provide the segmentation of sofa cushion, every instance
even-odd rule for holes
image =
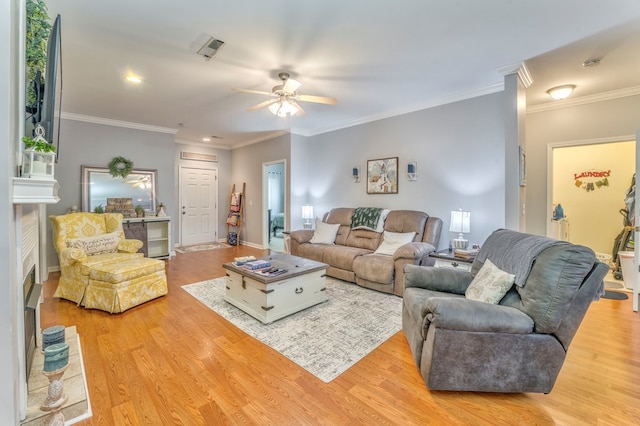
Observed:
[[[65,241],[68,248],[75,248],[82,249],[88,256],[107,253],[113,253],[117,252],[118,245],[120,241],[120,232],[113,232],[104,234],[86,237],[74,238],[69,238]]]
[[[354,258],[353,265],[353,270],[358,277],[371,282],[386,284],[394,283],[395,273],[395,263],[392,257],[386,255],[368,254]]]
[[[515,275],[504,271],[500,269],[487,259],[482,267],[471,282],[465,293],[465,297],[468,299],[494,304],[498,304],[512,286],[513,286]]]
[[[321,261],[339,269],[352,271],[354,259],[360,256],[371,253],[371,251],[369,250],[359,248],[344,246],[326,246],[326,248],[323,252],[323,256]]]
[[[406,244],[412,242],[417,232],[397,233],[388,231],[384,231],[383,240],[379,247],[375,250],[375,254],[387,255],[392,256],[397,249]]]
[[[334,244],[338,230],[339,230],[340,224],[331,224],[325,223],[319,220],[315,220],[315,230],[310,242],[314,244],[320,243],[321,244]]]
[[[306,243],[298,245],[296,254],[294,255],[316,261],[323,262],[323,257],[324,251],[331,245],[321,244],[315,244]]]
[[[353,213],[354,208],[334,208],[327,213],[323,221],[330,224],[341,224],[337,234],[335,242],[336,245],[348,245],[346,243],[350,233],[350,229],[351,217]]]
[[[363,249],[368,250],[372,252],[377,249],[380,244],[382,238],[382,234],[377,232],[364,229],[356,229],[350,231],[348,236],[346,240],[343,245],[351,247]]]
[[[384,224],[384,230],[398,233],[415,232],[416,234],[414,241],[423,241],[423,233],[429,216],[425,213],[420,211],[406,210],[392,210],[388,214]]]

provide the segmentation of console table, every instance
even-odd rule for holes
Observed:
[[[138,239],[144,243],[142,250],[146,257],[155,258],[171,258],[171,222],[170,217],[145,217],[141,218],[123,218],[123,228],[126,238]]]

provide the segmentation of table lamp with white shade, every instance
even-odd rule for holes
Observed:
[[[470,233],[470,212],[461,209],[457,210],[451,210],[450,232],[456,232],[459,234],[457,238],[452,241],[452,245],[454,249],[466,249],[468,246],[468,240],[464,239],[464,233]]]
[[[311,221],[314,217],[313,210],[313,206],[307,204],[302,206],[302,218],[304,221],[304,229],[311,229],[312,225]]]

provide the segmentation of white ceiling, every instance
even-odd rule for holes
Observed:
[[[53,0],[48,2],[50,16],[62,15],[63,117],[120,121],[175,130],[177,140],[201,142],[203,137],[215,135],[210,145],[233,147],[265,139],[284,132],[312,135],[503,89],[502,69],[525,61],[534,83],[527,92],[529,106],[550,101],[544,91],[557,84],[576,83],[575,96],[586,96],[601,92],[640,87],[640,0],[546,0],[528,1],[504,0],[296,0],[238,0],[228,1],[198,0],[166,1],[144,0]],[[233,92],[232,87],[268,91],[278,83],[277,73],[287,71],[303,84],[297,93],[338,98],[337,106],[301,102],[308,115],[283,119],[274,116],[266,108],[251,112],[246,109],[264,100],[266,96]],[[195,53],[210,35],[226,43],[210,62]],[[123,79],[130,71],[144,78],[140,85],[132,85]],[[585,69],[580,65],[589,58],[601,58],[601,66]]]

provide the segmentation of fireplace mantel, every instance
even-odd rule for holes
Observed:
[[[47,179],[25,178],[13,177],[13,204],[56,204],[59,200],[58,194],[59,186],[57,181],[53,179]]]

